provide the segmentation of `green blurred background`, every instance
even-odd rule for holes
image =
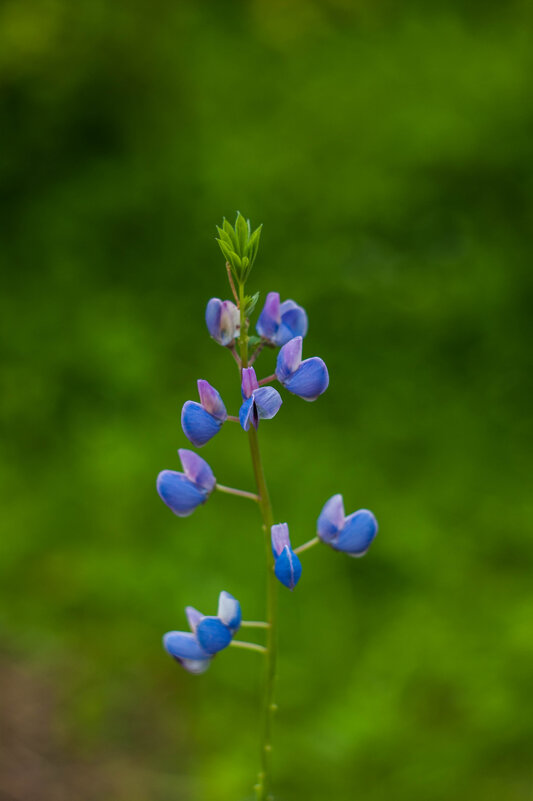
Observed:
[[[190,677],[164,654],[159,639],[165,630],[184,627],[186,603],[213,614],[221,588],[238,596],[248,619],[263,616],[263,546],[254,505],[217,495],[187,520],[176,519],[157,497],[154,478],[161,468],[179,469],[176,448],[187,446],[178,413],[202,376],[218,387],[234,413],[240,390],[231,357],[206,334],[203,311],[210,296],[228,297],[214,225],[239,210],[265,228],[250,290],[275,291],[306,306],[311,322],[304,355],[321,355],[330,369],[330,390],[313,405],[287,395],[280,415],[259,429],[277,519],[289,521],[294,545],[311,537],[323,501],[342,491],[349,512],[364,505],[376,511],[381,532],[365,560],[352,560],[320,547],[304,555],[304,578],[293,595],[281,589],[282,632],[275,766],[279,801],[445,801],[531,799],[533,637],[531,435],[533,289],[530,236],[532,198],[531,5],[524,3],[255,0],[240,2],[5,0],[0,7],[0,126],[2,419],[0,576],[1,798],[19,801],[230,801],[249,799],[256,771],[260,657],[230,649],[201,677]],[[229,424],[203,451],[222,483],[253,489],[246,438]],[[258,361],[259,374],[271,373],[273,355]]]

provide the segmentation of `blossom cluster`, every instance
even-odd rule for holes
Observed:
[[[276,380],[282,389],[309,402],[315,401],[329,386],[329,375],[325,362],[316,355],[303,360],[303,341],[309,329],[308,316],[304,308],[291,299],[281,302],[279,292],[269,292],[257,320],[251,362],[255,361],[263,348],[279,348],[274,375],[258,380],[255,369],[251,364],[241,362],[236,350],[237,341],[248,335],[249,319],[241,296],[238,303],[213,297],[207,304],[205,319],[208,331],[214,341],[232,353],[240,368],[242,402],[236,415],[229,415],[219,391],[203,378],[197,382],[199,400],[186,400],[181,411],[182,431],[195,448],[202,448],[229,422],[238,423],[245,432],[258,428],[261,421],[275,418],[283,403],[281,393],[271,384]],[[296,549],[291,548],[288,523],[273,524],[270,532],[275,576],[287,588],[293,591],[302,576],[302,565],[298,554],[318,541],[349,556],[360,557],[366,553],[378,531],[377,521],[371,511],[360,509],[346,516],[342,495],[336,494],[326,501],[317,518],[315,539]],[[191,632],[171,631],[164,635],[164,648],[190,673],[204,673],[215,654],[230,644],[241,623],[240,604],[228,592],[221,592],[217,616],[205,616],[191,607],[185,609]],[[164,470],[157,477],[157,490],[164,503],[179,517],[188,516],[206,502],[216,488],[251,497],[248,493],[219,486],[210,465],[193,450],[179,449],[183,472]],[[221,247],[228,260],[228,269],[239,282],[248,273],[257,251],[257,232],[239,240],[231,229],[228,234],[219,229],[222,239]]]

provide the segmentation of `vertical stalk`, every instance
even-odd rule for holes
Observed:
[[[268,624],[265,665],[264,694],[263,698],[261,746],[260,754],[261,766],[256,787],[257,801],[272,801],[271,789],[272,718],[275,710],[274,695],[276,672],[277,646],[277,588],[271,544],[271,527],[274,521],[272,508],[261,459],[257,432],[252,425],[248,432],[252,463],[259,499],[259,505],[263,522],[263,529],[265,538],[267,583],[266,618]],[[247,324],[244,306],[244,288],[242,283],[239,287],[240,326],[239,342],[242,367],[248,367],[248,339]]]
[[[267,580],[267,610],[266,618],[269,625],[267,632],[267,648],[265,664],[265,678],[263,704],[263,717],[261,747],[261,767],[256,788],[258,801],[269,801],[274,797],[270,795],[271,780],[272,720],[275,709],[274,694],[276,671],[277,645],[277,587],[275,574],[273,569],[274,563],[271,545],[270,534],[273,523],[273,513],[261,460],[257,432],[252,426],[249,431],[249,438],[252,460],[258,491],[260,498],[259,504],[263,521],[263,529],[265,537]]]

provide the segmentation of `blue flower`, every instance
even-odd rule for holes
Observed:
[[[306,311],[292,300],[287,300],[280,304],[279,292],[270,292],[267,296],[264,306],[256,325],[256,331],[262,338],[277,346],[282,346],[296,336],[305,337],[308,329],[308,321]]]
[[[181,421],[183,431],[189,440],[197,447],[203,447],[212,437],[216,435],[227,418],[226,409],[218,391],[205,380],[201,379],[197,381],[200,403],[187,401],[182,408]]]
[[[205,460],[192,451],[181,448],[178,453],[185,473],[168,470],[161,471],[157,478],[157,491],[164,502],[178,517],[185,517],[189,515],[200,505],[205,503],[216,484],[216,480],[210,467]]]
[[[302,336],[297,336],[285,344],[281,349],[278,355],[276,367],[276,376],[279,382],[290,392],[308,401],[313,401],[326,390],[329,384],[329,377],[327,368],[323,360],[317,356],[302,361]]]
[[[302,568],[301,563],[298,557],[291,547],[289,536],[289,531],[287,522],[271,526],[272,549],[275,561],[275,575],[282,584],[292,590],[294,589],[300,578],[302,573]]]
[[[278,411],[282,403],[281,395],[273,387],[259,387],[255,372],[253,367],[242,369],[242,396],[244,400],[239,412],[239,418],[242,428],[248,432],[251,423],[257,430],[258,424],[260,419],[270,419],[274,417]]]
[[[373,513],[365,509],[361,509],[346,517],[344,511],[343,499],[341,494],[336,494],[329,499],[324,506],[317,521],[317,534],[322,541],[337,550],[342,551],[353,557],[361,557],[367,552],[378,531],[377,521]]]
[[[163,643],[165,650],[189,672],[193,674],[201,674],[207,670],[214,655],[228,646],[240,626],[241,620],[241,611],[239,602],[228,592],[222,591],[219,596],[217,616],[205,616],[193,607],[186,607],[186,615],[192,632],[170,631],[163,636]]]
[[[206,321],[207,327],[212,338],[220,344],[224,346],[230,346],[233,344],[235,337],[239,335],[240,329],[240,312],[237,306],[230,300],[222,301],[217,298],[212,298],[208,303],[206,309]]]

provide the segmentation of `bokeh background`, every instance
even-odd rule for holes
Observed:
[[[0,7],[0,126],[2,418],[0,580],[0,797],[14,801],[221,801],[249,799],[256,770],[260,657],[230,649],[201,678],[186,675],[160,648],[161,633],[184,626],[186,603],[212,614],[222,587],[238,596],[249,619],[263,616],[263,545],[254,504],[219,495],[185,521],[178,519],[159,501],[153,484],[160,468],[179,468],[175,449],[188,445],[178,423],[181,404],[196,395],[195,379],[206,377],[236,411],[240,393],[232,358],[207,337],[203,313],[209,296],[228,297],[214,225],[239,210],[265,228],[250,290],[276,291],[306,306],[311,320],[304,354],[322,356],[330,367],[331,388],[313,405],[288,395],[276,422],[261,424],[261,441],[277,519],[289,521],[294,545],[313,537],[317,513],[330,494],[343,492],[348,510],[369,506],[380,520],[380,534],[365,560],[352,560],[320,547],[304,555],[304,579],[294,594],[281,590],[282,631],[275,760],[279,801],[402,801],[519,801],[532,798],[533,565],[531,471],[532,321],[531,224],[532,196],[531,7],[525,3],[250,0],[246,2],[5,0]],[[246,438],[229,424],[203,451],[222,483],[253,489]],[[273,355],[257,363],[260,374],[271,373]]]

